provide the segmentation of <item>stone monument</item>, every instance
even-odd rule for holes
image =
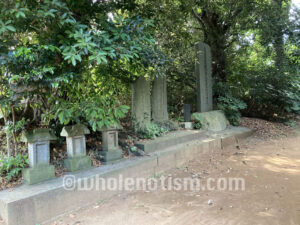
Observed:
[[[122,127],[120,126],[112,126],[108,128],[104,127],[101,129],[100,130],[102,133],[102,151],[99,152],[100,157],[104,163],[105,164],[110,163],[114,163],[112,162],[117,161],[123,158],[123,153],[118,144],[118,130],[122,129]]]
[[[143,77],[139,77],[132,85],[132,110],[133,126],[135,130],[141,129],[145,128],[148,123],[150,123],[151,117],[151,110],[150,89],[150,81]]]
[[[64,165],[68,170],[69,171],[73,171],[85,169],[91,167],[91,161],[90,157],[86,155],[86,141],[85,136],[86,134],[90,134],[90,132],[86,126],[81,124],[76,124],[78,125],[64,127],[60,135],[64,137],[66,137],[67,147],[67,154],[68,158],[64,160]]]
[[[35,130],[23,133],[22,137],[22,141],[28,143],[28,147],[29,161],[30,168],[23,169],[22,174],[24,180],[26,184],[34,184],[51,179],[55,177],[55,170],[53,165],[50,165],[50,141],[57,140],[57,137],[53,134],[51,130],[46,128],[35,129]]]
[[[151,97],[152,109],[152,117],[153,121],[157,122],[161,122],[168,121],[169,119],[167,107],[167,81],[165,76],[163,77],[156,77],[153,82],[152,89]]]
[[[213,110],[213,106],[212,85],[212,69],[211,50],[210,48],[207,44],[200,42],[196,44],[196,55],[197,59],[195,67],[195,72],[197,83],[197,111],[200,112],[207,112]]]
[[[213,105],[212,82],[212,67],[211,50],[209,46],[204,43],[200,42],[196,44],[196,55],[197,59],[195,67],[195,72],[197,83],[197,113],[192,114],[192,119],[193,121],[201,124],[202,129],[213,131],[220,131],[225,130],[229,123],[225,116],[223,112],[219,110],[217,111],[213,111]]]

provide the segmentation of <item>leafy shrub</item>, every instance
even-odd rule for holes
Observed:
[[[196,119],[193,123],[194,129],[201,129],[202,127],[202,125],[200,121],[196,121]]]
[[[160,127],[156,124],[152,122],[152,123],[147,124],[145,127],[146,128],[140,128],[137,133],[137,135],[139,138],[148,139],[154,139],[159,136],[161,136],[161,132]]]
[[[235,125],[239,125],[239,124],[241,121],[241,115],[240,110],[247,108],[247,105],[241,100],[234,97],[230,94],[227,93],[224,97],[222,96],[219,97],[217,107],[224,112],[227,118],[230,122],[231,124]]]
[[[164,134],[178,129],[177,125],[174,122],[170,121],[167,121],[163,122],[152,122],[146,125],[146,127],[138,130],[137,135],[139,138],[148,139],[155,139],[155,138],[163,135]]]
[[[174,121],[166,120],[168,121],[156,122],[152,122],[156,124],[160,127],[160,128],[167,131],[167,132],[174,131],[178,130],[178,126],[177,123],[173,122]]]
[[[0,161],[0,176],[5,176],[9,181],[13,179],[14,178],[18,177],[22,169],[26,167],[28,164],[28,155],[22,156],[23,155],[19,153],[16,157],[10,157],[6,158],[3,156],[1,156]]]

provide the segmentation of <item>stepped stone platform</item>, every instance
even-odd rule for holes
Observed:
[[[221,151],[221,149],[251,135],[252,131],[250,129],[241,127],[231,127],[222,132],[183,131],[176,135],[171,134],[148,143],[153,147],[145,147],[146,151],[150,151],[148,156],[126,159],[115,164],[103,166],[86,170],[69,173],[63,177],[33,185],[22,185],[11,190],[5,190],[0,192],[0,215],[7,225],[30,225],[41,224],[55,219],[60,216],[77,210],[104,200],[125,191],[113,191],[109,190],[101,191],[97,190],[96,186],[92,186],[89,190],[84,191],[77,188],[68,191],[63,180],[70,177],[74,180],[68,180],[68,184],[72,184],[76,187],[83,182],[83,179],[91,184],[95,179],[106,178],[114,178],[119,179],[120,174],[125,178],[149,178],[160,172],[177,167],[183,166],[189,161],[200,157],[204,153],[208,153],[214,151]],[[158,144],[160,139],[163,144]],[[168,144],[166,142],[173,142]]]
[[[147,153],[158,151],[167,148],[171,147],[175,145],[186,143],[191,141],[196,140],[202,137],[205,137],[205,131],[193,130],[181,130],[179,131],[171,132],[161,137],[159,137],[153,140],[140,141],[135,143],[135,147],[136,146]]]

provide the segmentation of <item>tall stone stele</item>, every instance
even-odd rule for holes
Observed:
[[[195,68],[195,72],[197,83],[197,112],[207,112],[213,110],[213,106],[212,85],[212,66],[211,51],[210,46],[206,44],[201,42],[197,42],[199,43],[196,43],[196,56],[197,58]]]
[[[91,166],[91,161],[90,157],[86,155],[86,140],[85,135],[90,133],[89,129],[84,125],[80,124],[76,124],[78,125],[64,127],[60,135],[64,137],[66,137],[67,147],[67,154],[68,158],[64,160],[64,165],[68,170],[69,171],[75,171],[90,168]]]
[[[151,107],[150,86],[150,81],[148,80],[144,77],[139,77],[132,85],[132,112],[133,126],[135,130],[136,131],[145,128],[148,123],[150,123],[151,119]]]
[[[102,151],[99,152],[100,157],[102,160],[104,164],[114,163],[112,162],[118,161],[123,158],[123,153],[118,144],[118,130],[122,129],[123,128],[119,125],[120,126],[112,126],[108,128],[106,126],[98,130],[102,132]]]
[[[164,122],[169,120],[169,118],[167,108],[167,82],[166,77],[156,77],[153,82],[152,87],[151,99],[152,107],[152,117],[153,121],[158,122]]]
[[[229,123],[223,112],[219,110],[213,111],[212,81],[212,69],[211,48],[206,44],[200,42],[196,44],[196,54],[197,58],[195,72],[197,83],[197,112],[192,114],[192,119],[193,121],[201,124],[201,129],[204,129],[212,131],[221,131],[226,129]]]
[[[23,169],[22,174],[25,183],[30,185],[42,182],[51,179],[55,177],[55,170],[53,165],[50,165],[50,141],[57,140],[57,137],[53,134],[51,129],[45,128],[37,129],[23,133],[21,141],[28,143],[28,147],[29,161],[30,168]]]

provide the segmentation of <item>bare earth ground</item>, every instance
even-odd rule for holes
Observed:
[[[177,168],[169,171],[165,171],[165,176],[174,178],[197,177],[204,181],[208,178],[231,177],[240,177],[246,180],[246,191],[201,191],[197,192],[187,191],[166,191],[160,190],[152,192],[146,191],[137,191],[117,196],[105,201],[100,199],[97,204],[65,216],[46,225],[105,225],[162,225],[194,225],[235,225],[300,225],[300,132],[291,133],[272,124],[270,129],[276,129],[272,137],[266,137],[256,123],[251,121],[257,131],[254,136],[234,146],[206,155],[199,159],[187,163],[186,167]],[[268,123],[260,127],[266,128]],[[269,129],[266,133],[270,133]]]
[[[241,177],[246,179],[246,191],[202,191],[198,192],[186,191],[166,191],[160,190],[153,192],[138,191],[117,196],[105,201],[99,200],[98,204],[61,218],[48,224],[81,225],[117,225],[121,224],[148,225],[172,224],[181,225],[201,224],[210,225],[231,225],[235,224],[242,225],[277,225],[300,225],[300,134],[292,135],[288,137],[278,137],[267,141],[255,136],[244,141],[237,146],[230,147],[221,151],[206,155],[199,159],[188,163],[187,167],[174,169],[166,172],[166,176],[179,177],[194,177],[196,173],[203,180],[210,177],[214,178],[223,177]]]

